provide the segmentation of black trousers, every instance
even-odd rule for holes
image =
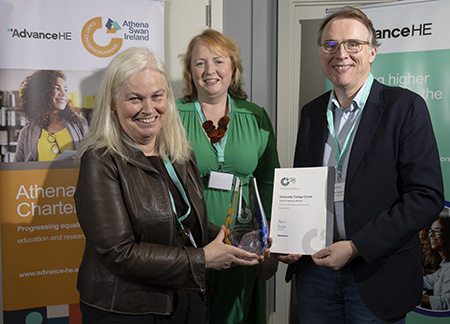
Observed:
[[[80,306],[82,317],[82,324],[124,324],[128,323],[137,324],[205,324],[205,303],[201,296],[198,292],[183,292],[178,294],[175,303],[175,308],[171,315],[144,314],[140,315],[133,315],[123,314],[105,311],[88,305],[80,301]]]

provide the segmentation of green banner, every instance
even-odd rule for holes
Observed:
[[[450,1],[435,1],[396,2],[385,5],[369,6],[361,8],[371,19],[377,31],[377,37],[381,42],[376,59],[372,67],[372,73],[377,80],[387,85],[407,88],[421,95],[425,100],[428,106],[439,150],[442,171],[443,175],[446,206],[450,206],[450,146],[448,142],[450,135],[450,38],[448,32],[450,28],[450,21],[447,14],[450,10]],[[447,264],[442,263],[432,269],[424,268],[424,274],[435,273],[442,277],[434,283],[434,291],[423,292],[434,296],[435,302],[429,307],[421,305],[415,308],[407,317],[407,324],[428,324],[449,323],[450,313],[450,276]],[[423,246],[429,245],[430,239],[436,235],[429,236],[428,231],[421,234]],[[423,247],[424,255],[428,254],[427,250]],[[431,247],[429,251],[435,253]]]

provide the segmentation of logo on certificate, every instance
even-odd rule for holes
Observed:
[[[293,184],[295,184],[296,180],[296,178],[284,177],[282,179],[281,177],[280,184],[284,187],[285,187],[292,183]]]

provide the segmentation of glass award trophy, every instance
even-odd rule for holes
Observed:
[[[233,192],[227,215],[225,226],[226,228],[225,243],[233,245],[247,251],[261,255],[267,247],[268,240],[269,236],[268,231],[267,222],[257,187],[256,179],[252,177],[248,178],[242,178],[236,177],[234,181]]]

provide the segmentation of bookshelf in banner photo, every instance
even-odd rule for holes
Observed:
[[[0,143],[0,162],[13,162],[18,136],[21,129],[28,123],[25,114],[19,109],[19,91],[0,91]]]

